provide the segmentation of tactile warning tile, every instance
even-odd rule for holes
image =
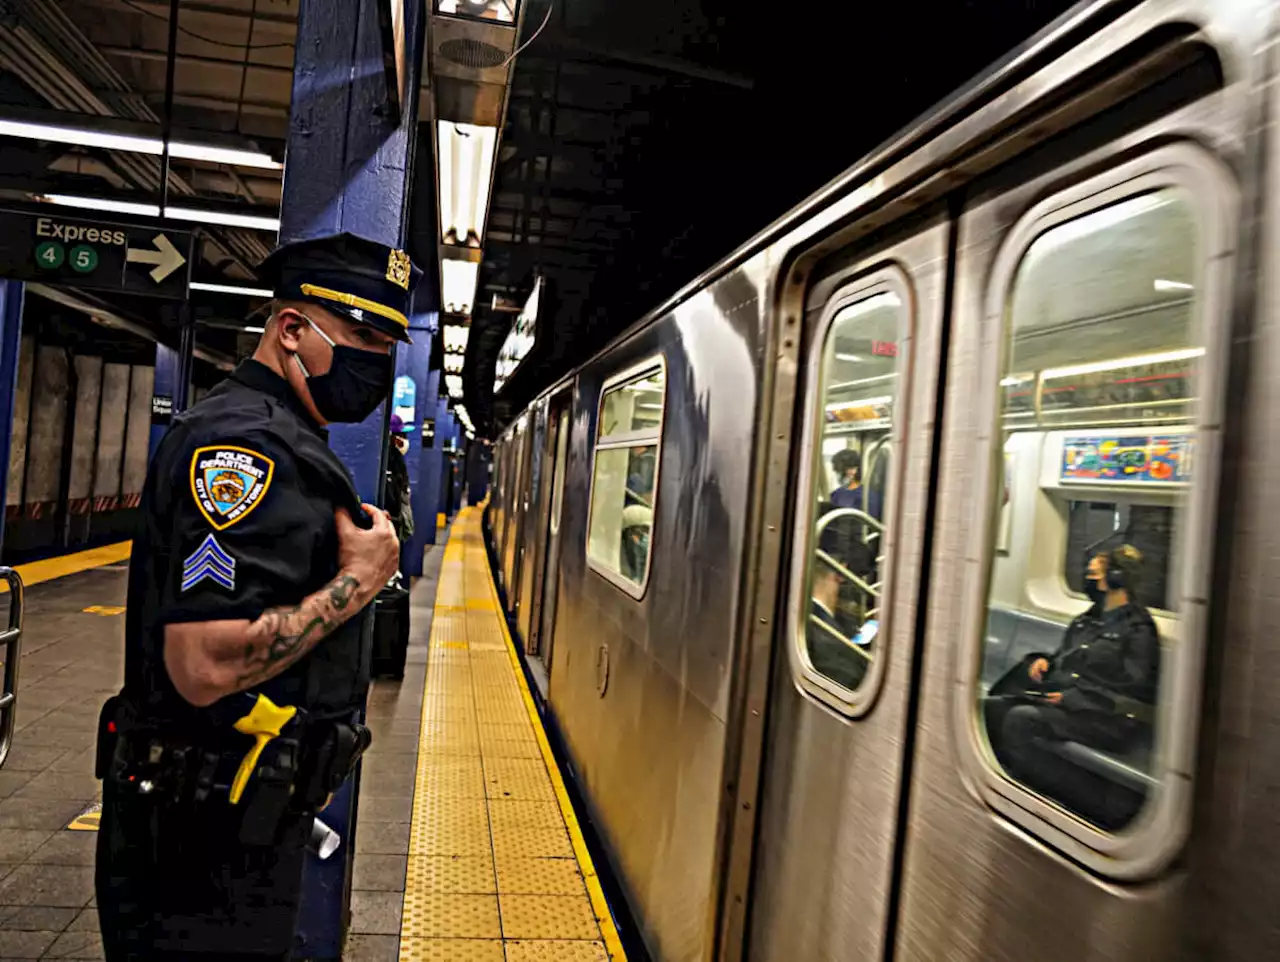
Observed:
[[[486,939],[501,939],[497,897],[486,894],[460,894],[416,891],[406,893],[404,901],[402,937],[411,938]]]
[[[569,858],[574,855],[567,832],[563,827],[550,828],[514,827],[507,826],[500,829],[495,827],[493,834],[493,850],[496,858],[500,860],[509,857],[548,858]]]
[[[557,940],[510,941],[505,944],[506,952],[506,962],[609,962],[608,954],[602,942]]]
[[[536,743],[536,738],[533,728],[528,722],[527,718],[520,723],[500,724],[493,724],[478,722],[476,730],[481,741],[500,741],[527,740]]]
[[[471,939],[439,939],[401,938],[399,956],[400,962],[504,962],[503,942],[493,940]]]
[[[583,878],[574,858],[532,858],[516,857],[512,858],[499,856],[497,863],[497,890],[505,894],[585,895]]]
[[[409,853],[414,856],[488,856],[492,850],[488,821],[482,817],[477,819],[469,809],[457,810],[445,807],[439,809],[431,816],[413,819],[410,828]]]
[[[552,801],[555,796],[545,766],[541,760],[494,758],[484,758],[485,786],[487,797],[496,799],[509,798]]]
[[[526,759],[542,759],[542,753],[536,741],[530,740],[494,741],[487,741],[479,743],[484,757],[497,758]]]
[[[406,891],[436,892],[458,894],[496,894],[497,886],[493,862],[488,855],[459,857],[437,856],[411,856],[408,861]]]
[[[503,935],[509,939],[599,939],[600,931],[587,896],[531,895],[516,895],[500,894],[500,900]]]
[[[476,691],[476,719],[482,724],[515,724],[527,716],[527,710],[521,699],[515,694],[500,693],[492,690],[480,689]]]
[[[563,828],[564,822],[559,803],[552,801],[535,801],[511,799],[490,799],[488,803],[489,818],[495,832],[508,828],[524,827],[541,828]]]

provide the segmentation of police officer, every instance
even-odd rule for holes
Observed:
[[[1053,748],[1054,742],[1069,741],[1113,753],[1127,753],[1149,742],[1157,695],[1161,653],[1157,628],[1147,609],[1137,599],[1143,561],[1141,553],[1129,544],[1094,555],[1086,571],[1085,590],[1093,605],[1069,624],[1057,652],[1029,654],[993,686],[984,707],[988,736],[998,760],[1016,778],[1104,827],[1119,828],[1135,814],[1142,801],[1106,779],[1069,764]]]
[[[360,501],[351,476],[327,445],[327,423],[364,421],[390,393],[393,342],[407,340],[406,305],[418,272],[403,253],[350,234],[283,246],[260,269],[276,298],[256,353],[199,403],[175,419],[152,460],[141,503],[144,527],[135,540],[129,581],[124,689],[103,709],[98,758],[104,801],[97,857],[96,893],[108,960],[288,959],[293,949],[304,856],[316,813],[350,773],[370,737],[356,719],[368,682],[358,617],[397,569],[399,544],[386,513]]]

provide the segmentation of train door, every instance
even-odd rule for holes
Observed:
[[[559,582],[560,558],[560,534],[570,427],[569,395],[565,394],[563,406],[556,415],[553,457],[551,473],[551,487],[545,567],[537,626],[536,654],[549,675],[551,665]]]
[[[546,427],[542,452],[542,485],[538,496],[541,507],[536,560],[537,569],[530,596],[528,627],[524,634],[527,653],[542,658],[544,666],[550,664],[543,649],[549,642],[551,620],[547,618],[548,598],[553,598],[557,580],[559,516],[562,500],[569,394],[565,392],[548,401]]]
[[[503,580],[509,611],[514,612],[514,607],[519,563],[522,510],[524,498],[525,476],[527,472],[527,440],[528,416],[524,415],[517,421],[511,442],[511,483],[508,494],[502,565]]]
[[[1232,176],[1205,144],[1224,142],[1222,105],[1211,97],[1117,143],[1057,153],[1057,163],[1008,170],[975,188],[959,222],[947,400],[939,467],[939,498],[900,914],[897,958],[904,961],[1034,958],[1042,962],[1180,959],[1190,910],[1183,867],[1173,868],[1189,833],[1211,564],[1214,506],[1238,202]]]
[[[747,958],[756,962],[880,959],[888,911],[904,742],[929,479],[934,390],[945,298],[950,220],[940,210],[908,236],[878,249],[846,250],[816,270],[805,308],[795,424],[802,425],[794,440],[791,564],[780,624],[765,750]]]
[[[547,494],[546,447],[550,424],[547,403],[544,399],[533,407],[533,426],[529,448],[530,477],[526,501],[525,520],[522,533],[520,576],[517,599],[517,630],[528,651],[531,643],[532,626],[538,600],[547,525],[546,517],[549,500]]]

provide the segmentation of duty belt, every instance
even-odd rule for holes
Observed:
[[[291,706],[279,708],[263,696],[245,696],[254,706],[228,730],[204,729],[193,731],[141,715],[125,699],[113,698],[104,706],[100,721],[96,769],[97,777],[110,780],[122,794],[146,797],[159,805],[192,807],[196,818],[201,807],[210,804],[241,806],[241,840],[246,844],[272,844],[278,826],[288,812],[311,814],[320,809],[354,769],[371,740],[368,729],[348,719],[318,718]]]

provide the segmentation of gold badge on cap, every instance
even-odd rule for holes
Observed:
[[[409,286],[411,266],[409,257],[405,251],[393,249],[390,253],[386,275],[387,280],[407,290]]]

